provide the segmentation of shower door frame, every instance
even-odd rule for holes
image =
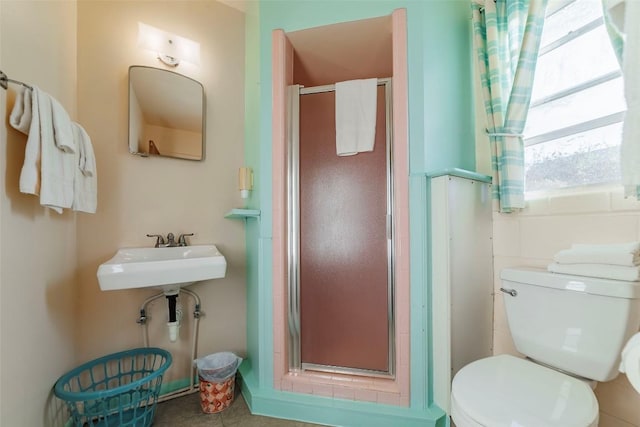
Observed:
[[[300,96],[325,92],[335,91],[335,84],[305,88],[299,85],[292,85],[287,88],[287,190],[287,288],[287,297],[288,351],[289,372],[296,372],[308,370],[344,374],[391,378],[395,377],[395,363],[396,349],[394,301],[395,294],[394,255],[394,225],[393,216],[394,210],[393,153],[392,92],[392,78],[378,78],[377,86],[384,86],[385,97],[386,157],[386,226],[387,248],[387,313],[388,335],[388,366],[386,371],[337,366],[303,363],[301,359],[300,322],[300,231],[299,166],[299,123],[300,115],[299,106]]]

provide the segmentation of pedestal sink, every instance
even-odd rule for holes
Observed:
[[[100,287],[102,291],[153,287],[163,289],[166,295],[178,294],[180,287],[199,281],[225,277],[226,271],[226,261],[215,245],[194,245],[189,246],[158,248],[124,248],[117,251],[114,257],[99,266],[97,274]]]

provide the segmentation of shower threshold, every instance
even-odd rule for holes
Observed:
[[[374,370],[358,368],[326,365],[307,363],[303,362],[301,365],[302,371],[310,371],[326,373],[350,375],[354,375],[366,377],[371,377],[387,379],[395,379],[395,375],[391,372]]]

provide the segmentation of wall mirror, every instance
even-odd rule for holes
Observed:
[[[145,66],[130,66],[129,72],[129,152],[142,156],[159,156],[193,160],[203,160],[204,154],[205,126],[204,122],[205,112],[204,88],[200,82],[171,71]]]

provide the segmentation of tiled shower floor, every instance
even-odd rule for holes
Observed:
[[[237,394],[231,406],[219,414],[206,414],[201,411],[198,392],[189,395],[159,403],[157,407],[153,427],[205,427],[318,427],[318,425],[294,421],[285,420],[251,414],[241,394]]]

